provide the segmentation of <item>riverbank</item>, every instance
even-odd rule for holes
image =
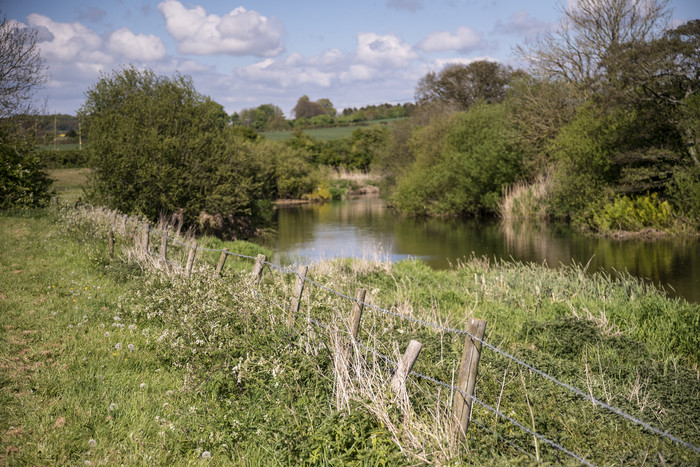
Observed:
[[[68,210],[58,217],[50,212],[0,217],[0,233],[6,253],[0,259],[3,326],[0,340],[3,413],[0,422],[3,461],[10,464],[157,463],[262,463],[272,458],[286,462],[386,462],[397,465],[431,462],[511,463],[516,462],[566,462],[569,456],[477,404],[467,442],[450,445],[443,418],[451,391],[413,375],[409,380],[407,405],[381,389],[384,379],[374,351],[395,360],[411,338],[424,343],[415,372],[450,383],[465,339],[444,329],[462,329],[471,316],[487,320],[486,342],[644,422],[696,446],[700,444],[698,431],[699,306],[672,299],[628,276],[587,275],[577,267],[556,270],[529,264],[472,259],[446,271],[434,271],[418,261],[390,263],[337,259],[312,266],[308,277],[328,289],[308,283],[297,323],[290,335],[280,303],[288,303],[295,279],[282,270],[267,268],[257,292],[251,295],[248,280],[252,265],[243,259],[227,262],[223,280],[212,279],[210,271],[216,255],[198,262],[191,278],[164,273],[123,248],[134,242],[117,235],[117,260],[108,261],[105,231],[107,219],[87,210]],[[692,465],[700,460],[695,452],[607,411],[519,366],[501,354],[485,348],[480,365],[477,395],[484,403],[595,464],[661,462]],[[368,289],[366,303],[414,319],[409,321],[366,306],[360,336],[367,371],[379,366],[371,379],[339,376],[333,337],[313,322],[329,325],[350,310],[350,304],[327,289],[353,296],[356,286]],[[439,323],[442,330],[415,322]]]

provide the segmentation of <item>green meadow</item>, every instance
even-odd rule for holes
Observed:
[[[159,464],[193,465],[328,464],[412,465],[424,463],[481,464],[614,464],[693,465],[698,463],[700,396],[700,307],[667,296],[627,275],[589,275],[581,266],[554,270],[536,265],[468,258],[448,271],[434,271],[418,261],[387,262],[341,259],[311,265],[300,308],[291,327],[287,326],[296,268],[267,265],[259,284],[250,279],[254,256],[272,253],[252,244],[203,239],[190,277],[182,269],[192,238],[180,237],[168,247],[168,263],[159,259],[160,232],[150,233],[151,255],[136,247],[139,223],[103,209],[63,208],[2,214],[0,218],[0,315],[0,428],[3,465],[124,465]],[[465,335],[459,333],[471,317],[487,320],[485,342],[498,349],[482,348],[471,423],[466,439],[452,436],[450,412]],[[388,385],[396,362],[412,338],[424,346],[403,391],[395,392]],[[357,345],[347,341],[347,324],[356,287],[368,290]],[[629,415],[626,419],[519,364],[503,352]],[[228,258],[221,278],[212,271],[224,246],[236,254]],[[115,258],[110,260],[106,244],[109,230],[115,235]],[[656,434],[641,424],[646,424],[674,438]]]

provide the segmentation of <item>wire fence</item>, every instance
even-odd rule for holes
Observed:
[[[644,429],[696,453],[700,453],[700,447],[660,429],[571,385],[566,383],[531,364],[495,346],[464,329],[453,328],[414,317],[361,300],[341,292],[299,273],[290,266],[285,267],[274,264],[259,256],[255,257],[234,252],[227,249],[205,248],[162,230],[147,226],[141,232],[153,233],[178,246],[198,252],[218,253],[222,256],[221,265],[227,256],[231,256],[246,260],[259,262],[261,266],[285,275],[295,275],[297,281],[310,284],[316,288],[376,312],[444,333],[459,336],[467,336],[496,354],[541,377],[579,397]],[[411,371],[410,375],[418,379],[426,381],[460,394],[497,417],[506,421],[528,435],[536,438],[560,452],[585,465],[594,465],[582,456],[568,449],[556,441],[548,438],[519,422],[510,416],[454,385],[416,371]],[[479,422],[473,419],[475,426],[494,435],[497,439],[532,458],[537,460],[530,452]],[[252,285],[249,290],[255,298],[278,307],[282,310],[289,310],[289,305],[262,293]],[[397,368],[399,362],[359,342],[354,342],[363,350],[374,355],[391,368]],[[313,318],[309,314],[307,318],[308,322],[324,330],[330,330],[332,325]],[[139,227],[140,222],[136,220],[136,227],[131,235],[138,242]],[[134,222],[131,218],[125,218],[123,225],[125,235],[130,235],[126,227],[128,221]],[[162,259],[175,266],[180,266],[163,255]]]

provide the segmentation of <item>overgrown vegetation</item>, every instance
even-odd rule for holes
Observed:
[[[391,366],[383,358],[396,361],[410,339],[418,339],[425,346],[413,370],[451,385],[465,338],[365,307],[358,347],[347,361],[343,337],[351,302],[310,282],[292,331],[285,325],[295,275],[268,267],[259,286],[250,283],[250,260],[230,258],[222,280],[211,276],[216,256],[199,259],[189,279],[134,248],[131,236],[139,223],[130,220],[125,227],[108,209],[63,210],[60,214],[44,211],[0,219],[0,237],[7,253],[0,258],[3,326],[0,330],[2,455],[8,464],[192,463],[204,460],[215,464],[280,462],[289,463],[486,463],[570,462],[571,458],[476,404],[467,441],[454,444],[448,434],[451,391],[415,375],[409,378],[405,394],[395,394],[388,388]],[[470,316],[487,320],[487,342],[641,420],[698,446],[697,416],[700,387],[697,370],[700,328],[698,306],[667,298],[652,287],[628,276],[587,275],[580,266],[555,270],[540,266],[469,259],[450,271],[433,271],[417,260],[393,264],[340,259],[311,266],[310,278],[349,296],[357,286],[368,289],[366,302],[415,319],[461,330]],[[559,387],[487,348],[482,351],[476,395],[480,400],[593,463],[698,463],[698,453],[657,436]],[[117,259],[107,260],[105,235],[110,228],[116,233]],[[169,250],[169,259],[179,264],[184,250]],[[215,239],[199,240],[207,248],[221,248]],[[249,255],[259,252],[240,246]]]

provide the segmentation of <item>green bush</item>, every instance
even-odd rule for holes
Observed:
[[[513,183],[522,172],[521,159],[512,130],[507,119],[505,105],[483,104],[471,107],[469,111],[447,118],[439,118],[430,125],[415,131],[411,143],[415,156],[415,161],[405,175],[399,179],[393,199],[399,209],[410,214],[447,215],[477,215],[483,213],[495,213],[504,188]]]
[[[594,210],[591,220],[591,226],[596,230],[603,233],[613,230],[638,231],[647,228],[667,229],[673,225],[672,209],[668,202],[659,200],[658,194],[654,193],[650,195],[632,198],[625,196],[619,197],[602,205],[600,209]]]
[[[11,136],[7,128],[0,127],[0,209],[39,207],[48,203],[51,195],[51,187],[52,181],[46,172],[43,161],[34,151],[27,140]]]

